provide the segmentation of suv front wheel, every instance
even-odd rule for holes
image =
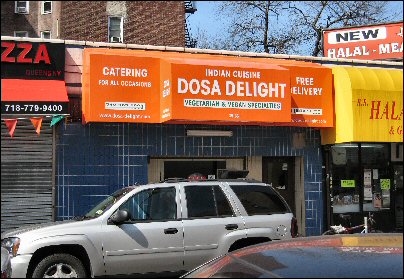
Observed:
[[[41,260],[35,269],[33,273],[33,278],[45,278],[49,277],[54,278],[85,278],[86,274],[85,269],[81,261],[73,255],[59,253],[61,254],[55,254],[48,256]]]

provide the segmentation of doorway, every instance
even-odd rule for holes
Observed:
[[[263,182],[271,185],[287,202],[297,220],[299,236],[305,236],[306,225],[305,222],[306,218],[305,211],[304,177],[304,162],[303,157],[297,156],[295,157],[262,157],[262,180]]]
[[[286,200],[295,216],[296,216],[295,193],[295,157],[263,157],[263,163],[262,165],[263,169],[262,173],[263,177],[263,182],[272,185],[273,188],[277,190],[282,197]]]

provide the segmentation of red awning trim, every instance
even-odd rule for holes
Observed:
[[[49,102],[68,102],[67,90],[64,81],[52,80],[35,80],[13,79],[1,79],[2,85],[2,102],[7,101],[16,102],[20,101]]]

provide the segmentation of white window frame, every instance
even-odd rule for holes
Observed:
[[[120,42],[118,43],[123,43],[123,17],[119,16],[109,16],[108,19],[108,42],[113,42],[111,41],[110,30],[110,24],[111,18],[120,18],[121,22],[120,20]]]
[[[42,31],[40,32],[42,40],[43,39],[48,39],[48,38],[44,38],[44,34],[46,33],[50,33],[49,34],[49,39],[53,38],[51,37],[52,33],[50,30],[44,30],[46,31]]]
[[[14,37],[30,37],[28,35],[28,31],[14,31]],[[23,32],[27,35],[23,36],[18,36],[17,33],[23,33]]]
[[[29,1],[15,1],[15,13],[20,14],[29,14]],[[18,2],[25,2],[26,6],[25,4],[26,11],[25,12],[21,12],[17,11],[17,9],[18,5],[17,7]]]
[[[52,2],[53,1],[41,1],[41,14],[51,14],[52,12],[53,7]],[[51,6],[50,11],[45,12],[44,8],[45,6],[45,2],[50,2]]]

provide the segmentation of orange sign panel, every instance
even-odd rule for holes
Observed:
[[[290,69],[291,79],[291,86],[292,106],[291,111],[292,123],[296,126],[325,127],[333,127],[333,114],[332,81],[332,70],[324,67],[312,68],[307,67],[283,66]]]
[[[403,22],[394,23],[368,26],[343,28],[336,30],[329,30],[323,31],[324,56],[331,58],[366,59],[365,60],[400,59],[403,59]]]
[[[85,54],[85,67],[83,81],[83,94],[84,104],[83,106],[84,122],[131,122],[154,123],[161,123],[164,115],[169,115],[171,104],[167,93],[170,89],[169,65],[160,59],[156,58],[130,56],[97,54]]]
[[[214,121],[239,122],[291,122],[291,115],[290,77],[288,70],[275,65],[253,62],[220,60],[170,59],[173,85],[172,108],[172,120]]]
[[[330,69],[314,63],[287,60],[221,56],[217,55],[112,49],[97,49],[84,49],[83,90],[83,122],[107,122],[182,123],[202,123],[234,125],[281,125],[311,127],[333,127],[332,75]]]
[[[332,82],[332,70],[319,64],[304,61],[264,59],[259,62],[266,63],[279,66],[288,69],[290,72],[291,108],[291,122],[285,123],[267,123],[271,125],[290,126],[313,127],[333,127],[334,123],[333,87]],[[242,59],[247,62],[247,57]]]

